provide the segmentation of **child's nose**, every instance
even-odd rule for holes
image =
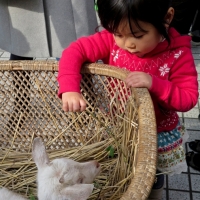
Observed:
[[[134,53],[136,48],[135,46],[130,46],[126,48],[127,51],[131,53]]]
[[[135,48],[135,46],[128,46],[127,48],[130,50],[134,50]]]
[[[136,49],[136,45],[133,43],[128,43],[127,41],[126,46],[127,51],[128,50],[132,50]]]

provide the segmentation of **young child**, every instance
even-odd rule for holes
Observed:
[[[154,104],[157,123],[158,141],[158,170],[163,172],[180,173],[187,169],[183,144],[186,138],[183,133],[183,129],[179,122],[179,118],[176,111],[185,112],[196,106],[198,98],[198,88],[197,75],[191,49],[189,36],[181,36],[174,28],[170,27],[174,14],[174,10],[170,4],[172,0],[99,0],[97,2],[99,17],[104,30],[88,37],[84,37],[72,43],[69,47],[64,50],[60,61],[58,78],[59,86],[59,96],[62,100],[64,111],[82,111],[86,109],[86,104],[80,93],[80,84],[81,78],[80,71],[81,67],[84,62],[95,62],[100,59],[105,63],[129,70],[130,72],[125,81],[127,86],[138,87],[145,87],[149,90]],[[164,180],[164,176],[158,176],[158,181],[154,185],[151,193],[149,199],[161,199]]]

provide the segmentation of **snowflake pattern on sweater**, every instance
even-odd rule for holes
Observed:
[[[115,43],[111,54],[111,58],[114,63],[113,64],[119,67],[124,66],[123,68],[124,68],[131,71],[141,71],[157,77],[164,80],[168,80],[168,75],[169,77],[170,70],[174,63],[180,58],[184,51],[179,49],[177,49],[173,51],[167,51],[164,53],[156,57],[145,59],[138,59],[138,57],[132,54],[128,53],[124,50],[119,48]],[[161,131],[167,129],[168,126],[175,128],[178,122],[179,117],[178,116],[176,112],[171,110],[166,110],[162,108],[159,108],[160,112],[158,115],[157,120],[159,117],[158,130]],[[165,116],[163,120],[162,119],[161,115]]]
[[[168,69],[168,64],[164,64],[164,66],[162,66],[159,68],[160,74],[161,72],[160,76],[165,76],[165,74],[169,73],[170,69],[169,67]]]
[[[148,59],[139,59],[138,61],[138,57],[132,54],[128,53],[124,50],[119,48],[115,42],[111,55],[113,61],[115,65],[121,68],[121,66],[126,69],[132,71],[141,71],[154,75],[156,74],[159,77],[163,77],[167,78],[167,74],[170,72],[170,68],[177,59],[182,55],[183,51],[178,49],[174,51],[168,51],[163,54],[162,54],[155,59],[156,58]]]

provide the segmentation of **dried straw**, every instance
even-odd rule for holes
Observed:
[[[120,106],[117,95],[115,95],[109,106],[111,120],[105,122],[99,121],[100,125],[99,127],[89,141],[85,142],[84,146],[60,150],[49,150],[48,153],[51,159],[62,157],[67,157],[81,162],[89,160],[97,160],[100,162],[102,169],[101,173],[95,180],[95,190],[89,199],[110,199],[114,200],[120,199],[121,196],[127,188],[134,175],[135,160],[133,159],[137,152],[138,137],[137,130],[137,122],[134,122],[132,118],[137,114],[134,108],[135,106],[134,102],[130,100],[127,104],[124,116],[115,108]],[[10,147],[9,151],[2,150],[0,154],[5,156],[0,156],[1,163],[0,170],[2,175],[0,178],[0,185],[10,188],[28,197],[32,195],[36,195],[36,184],[35,180],[37,171],[36,167],[31,158],[31,153],[23,153],[12,151]],[[57,123],[51,112],[49,106],[38,83],[37,85],[42,99],[44,103],[45,107],[55,126],[57,126]],[[47,143],[47,146],[51,144],[67,130],[62,131],[64,132],[59,132],[55,138]],[[93,113],[88,110],[86,110],[92,118],[98,121],[99,119]],[[73,123],[78,120],[76,118],[71,122]],[[91,144],[94,139],[96,142]],[[31,137],[34,138],[34,132]],[[18,126],[17,128],[15,133],[17,133]],[[16,140],[14,136],[13,141]],[[103,112],[100,109],[99,112]],[[19,120],[21,119],[21,114]]]

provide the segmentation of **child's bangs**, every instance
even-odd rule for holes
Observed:
[[[128,19],[128,7],[127,3],[123,3],[123,1],[119,1],[114,3],[113,1],[108,1],[110,2],[102,3],[99,5],[98,6],[98,13],[101,23],[102,26],[107,30],[112,33],[115,33],[117,30],[120,24],[124,19]]]
[[[107,30],[112,33],[116,33],[118,29],[118,28],[123,21],[128,23],[132,32],[133,32],[132,28],[131,27],[131,23],[134,23],[138,29],[145,32],[146,31],[142,29],[138,22],[139,21],[141,17],[137,10],[137,6],[132,4],[128,4],[127,2],[119,1],[113,5],[111,4],[107,5],[102,11],[100,7],[98,11],[98,12],[101,23],[102,26]]]

